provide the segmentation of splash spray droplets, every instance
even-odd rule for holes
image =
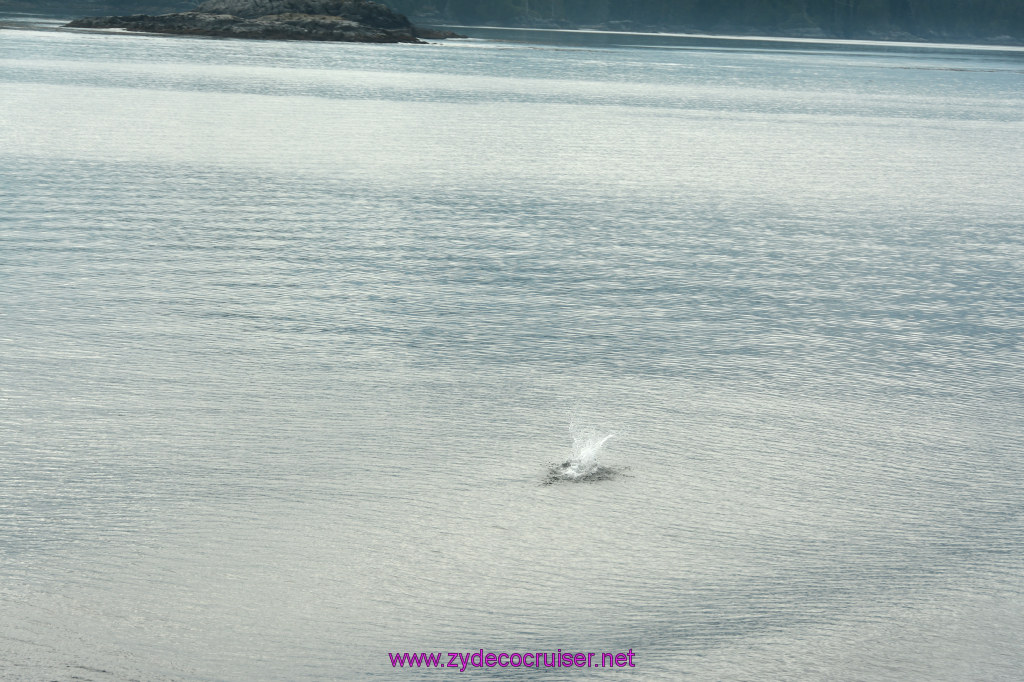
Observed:
[[[584,429],[573,423],[569,426],[573,444],[571,456],[563,462],[551,466],[546,480],[547,484],[564,481],[575,482],[603,480],[613,477],[617,473],[616,469],[599,465],[598,456],[606,443],[616,435],[612,433],[604,433],[591,429]]]

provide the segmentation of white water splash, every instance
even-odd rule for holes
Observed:
[[[591,476],[599,472],[601,468],[597,458],[605,443],[616,434],[608,433],[602,434],[593,430],[584,430],[571,423],[570,430],[573,441],[573,451],[571,456],[556,469],[557,478],[575,480]]]

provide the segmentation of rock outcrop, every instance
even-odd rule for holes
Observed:
[[[143,15],[92,17],[74,20],[66,26],[76,28],[113,28],[142,32],[239,38],[387,43],[422,43],[421,38],[438,38],[461,37],[451,33],[416,29],[405,16],[394,12],[384,5],[370,0],[207,0],[193,11],[159,15]]]

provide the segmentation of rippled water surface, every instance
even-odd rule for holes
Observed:
[[[468,669],[465,676],[514,678],[1014,680],[1024,677],[1024,59],[1022,50],[480,32],[477,40],[422,46],[278,43],[75,32],[0,28],[0,679],[201,680],[441,679],[444,670],[392,672],[387,651],[635,651],[635,669],[586,670]]]

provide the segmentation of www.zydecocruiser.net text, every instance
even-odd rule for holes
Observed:
[[[564,652],[560,649],[555,652],[485,652],[481,649],[476,652],[402,653],[388,653],[392,667],[435,668],[456,669],[463,673],[470,667],[501,667],[524,668],[557,667],[566,668],[570,667],[585,668],[602,667],[607,668],[620,667],[635,667],[633,650],[615,653],[609,652]]]

